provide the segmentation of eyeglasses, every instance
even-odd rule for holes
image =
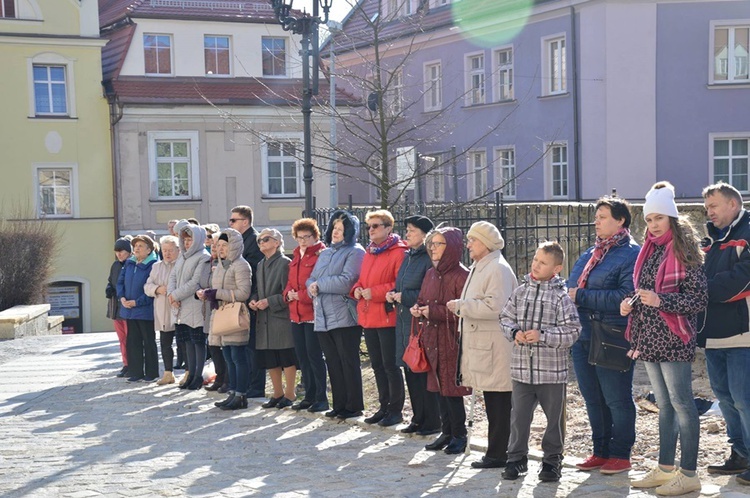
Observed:
[[[382,226],[386,226],[386,225],[382,223],[378,224],[374,224],[376,223],[367,225],[368,229],[373,230],[371,229],[376,229]]]
[[[446,246],[447,244],[446,242],[432,241],[427,244],[427,247],[433,248],[434,247]]]
[[[230,225],[232,223],[238,222],[236,221],[246,220],[246,218],[230,218],[229,221]]]
[[[274,238],[270,236],[267,236],[257,240],[261,243],[266,243]]]
[[[313,235],[311,234],[307,234],[309,235],[301,235],[294,238],[298,241],[304,241],[309,240],[313,238]]]

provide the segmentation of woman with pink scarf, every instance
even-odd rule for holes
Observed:
[[[647,194],[643,212],[647,227],[644,243],[635,264],[634,275],[635,294],[625,297],[620,306],[621,315],[630,317],[626,334],[631,344],[630,357],[643,361],[659,406],[659,464],[640,479],[630,482],[634,488],[655,488],[658,495],[676,496],[702,489],[696,470],[700,428],[698,413],[693,400],[691,366],[695,358],[696,338],[696,315],[706,308],[708,302],[707,281],[703,266],[703,256],[698,247],[698,236],[690,223],[679,215],[674,199],[674,187],[667,182],[658,182]],[[680,442],[680,467],[674,466],[678,433]]]

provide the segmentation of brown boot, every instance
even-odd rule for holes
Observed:
[[[165,371],[163,376],[158,382],[157,380],[157,385],[162,385],[171,384],[175,383],[176,380],[172,371]]]

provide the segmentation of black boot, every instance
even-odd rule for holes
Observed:
[[[437,451],[444,449],[450,442],[453,437],[449,434],[441,434],[436,440],[424,446],[426,450]]]
[[[222,401],[215,402],[214,405],[217,407],[221,407],[226,405],[232,402],[233,398],[235,397],[235,393],[234,391],[230,391],[228,397]]]
[[[230,403],[219,407],[222,410],[231,410],[244,409],[248,407],[247,399],[245,395],[235,395]]]
[[[722,464],[709,465],[707,468],[708,474],[725,475],[739,474],[748,470],[748,460],[732,450],[730,457]]]
[[[447,454],[459,454],[464,453],[467,443],[467,437],[453,437],[448,445],[445,447],[444,452]]]

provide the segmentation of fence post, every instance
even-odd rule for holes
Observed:
[[[351,193],[348,196],[348,207],[350,212],[352,212],[353,208],[353,197]]]

